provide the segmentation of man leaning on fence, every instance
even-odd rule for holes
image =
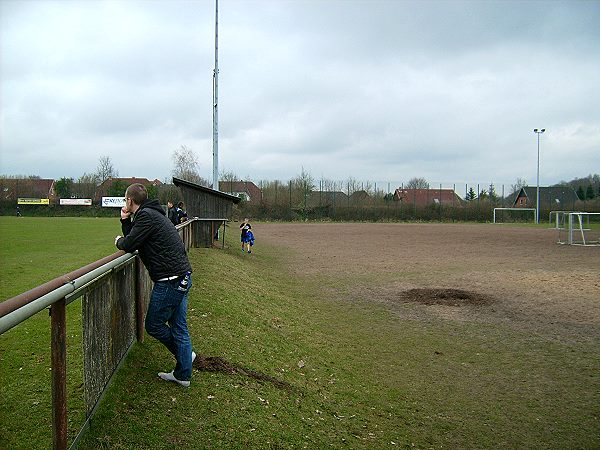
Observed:
[[[187,308],[188,294],[192,284],[191,267],[185,248],[177,230],[166,216],[164,210],[157,200],[150,200],[145,187],[141,184],[131,184],[125,192],[126,202],[121,211],[121,223],[124,236],[116,236],[115,241],[117,248],[129,252],[139,251],[139,255],[154,283],[145,321],[146,332],[164,344],[176,359],[175,369],[169,373],[159,372],[158,376],[163,380],[175,382],[184,387],[190,386],[192,363],[196,355],[192,350],[191,341],[187,325]]]

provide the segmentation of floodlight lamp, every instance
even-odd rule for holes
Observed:
[[[536,129],[533,130],[536,134],[538,131],[537,127]]]
[[[539,132],[544,133],[545,131],[545,129],[541,129],[541,131]]]

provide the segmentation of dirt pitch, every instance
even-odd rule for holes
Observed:
[[[502,323],[526,332],[533,332],[561,340],[598,340],[600,336],[600,249],[557,244],[557,230],[489,224],[368,224],[364,223],[334,224],[271,224],[261,223],[254,226],[257,243],[255,254],[260,255],[260,242],[289,249],[290,269],[299,276],[323,279],[324,297],[382,302],[409,318],[420,320],[434,319]],[[341,286],[330,281],[335,279],[342,280]]]

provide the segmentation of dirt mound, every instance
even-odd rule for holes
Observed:
[[[200,371],[215,372],[219,372],[229,374],[239,374],[256,380],[269,382],[281,389],[289,390],[293,390],[293,386],[288,383],[266,374],[252,370],[230,362],[221,357],[216,356],[216,357],[197,355],[197,356],[193,364],[194,368]]]
[[[408,290],[400,293],[399,297],[402,301],[418,303],[428,305],[462,306],[471,305],[484,305],[492,302],[491,297],[481,294],[460,289],[420,288]]]

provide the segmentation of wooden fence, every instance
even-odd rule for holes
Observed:
[[[120,251],[93,263],[0,303],[0,335],[46,308],[50,306],[51,324],[51,344],[53,449],[67,449],[67,397],[66,393],[67,369],[67,334],[66,305],[82,297],[84,392],[86,410],[86,421],[71,445],[76,445],[86,428],[111,380],[133,344],[144,339],[144,319],[152,288],[152,281],[137,255]],[[206,232],[215,233],[216,224],[224,223],[224,219],[214,219],[210,230],[206,229],[208,221],[195,218],[177,227],[186,249],[206,244]]]

